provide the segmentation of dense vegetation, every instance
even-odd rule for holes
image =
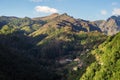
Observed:
[[[117,35],[110,37],[102,44],[96,49],[92,51],[92,54],[95,56],[96,60],[96,61],[91,64],[86,70],[86,74],[85,72],[84,75],[79,79],[82,80],[119,80],[120,78],[120,40],[119,42],[120,38],[120,33],[117,34]]]
[[[50,68],[53,63],[51,63],[47,61],[43,61],[39,58],[36,57],[32,57],[36,54],[34,54],[34,50],[32,50],[35,45],[31,44],[32,43],[28,40],[32,40],[30,38],[24,35],[19,33],[20,32],[14,32],[14,33],[6,35],[0,35],[0,79],[3,80],[34,80],[32,79],[37,80],[42,80],[40,79],[44,80],[48,79],[50,80],[57,79],[57,77],[56,73],[53,72],[52,68]]]

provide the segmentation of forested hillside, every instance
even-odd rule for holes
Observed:
[[[120,38],[119,33],[116,35],[108,37],[104,32],[99,26],[103,21],[97,21],[93,22],[81,19],[76,19],[73,17],[65,13],[60,15],[56,13],[49,16],[44,17],[32,18],[32,19],[27,17],[23,18],[13,17],[1,16],[0,19],[0,79],[3,80],[80,80],[78,79],[85,80],[101,79],[100,80],[106,79],[110,80],[109,79],[113,80],[115,77],[119,80],[119,71],[118,73],[119,67],[118,68],[119,62],[119,36]]]
[[[96,60],[96,61],[91,64],[86,70],[86,71],[80,79],[81,80],[119,80],[120,78],[120,33],[119,33],[114,36],[108,37],[108,39],[96,49],[92,51],[92,55],[94,55]]]

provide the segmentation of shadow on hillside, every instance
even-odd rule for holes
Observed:
[[[43,34],[33,37],[34,38],[30,40],[32,40],[32,43],[36,44],[42,40],[49,35],[46,34]]]
[[[89,67],[92,63],[96,61],[96,59],[94,55],[90,54],[87,54],[89,55],[85,55],[87,56],[85,60],[84,58],[85,65],[86,64],[81,72],[83,73],[80,73],[80,74],[77,80],[81,79],[80,78],[81,76],[82,78],[82,76],[86,71],[87,67]],[[93,46],[94,47],[95,45],[97,49],[97,45],[98,46],[106,40],[104,38],[103,40],[99,40],[92,42],[88,43],[84,46],[87,46],[83,49],[85,50],[90,49],[90,50],[94,50]],[[90,53],[89,51],[88,53]],[[89,45],[89,46],[88,47],[88,45]]]
[[[79,79],[85,71],[88,66],[93,62],[95,61],[95,59],[93,55],[89,55],[89,57],[85,52],[84,56],[85,54],[83,61],[84,59],[85,64],[84,68],[81,69],[77,71],[79,72],[72,72],[69,76],[69,72],[67,72],[67,73],[63,71],[65,73],[61,73],[61,71],[56,71],[56,68],[60,67],[58,66],[60,65],[55,62],[57,57],[62,56],[60,57],[68,55],[68,54],[72,56],[77,55],[75,54],[69,54],[70,52],[75,53],[75,51],[79,50],[80,52],[85,51],[89,48],[91,49],[95,44],[93,43],[86,44],[85,46],[77,45],[78,43],[77,41],[69,43],[67,42],[54,39],[49,42],[46,44],[40,46],[36,46],[37,43],[45,38],[48,35],[42,35],[35,37],[29,37],[26,35],[25,35],[19,31],[18,31],[11,34],[5,35],[0,35],[0,79],[3,80],[61,80],[61,78],[64,78],[66,80],[75,80],[73,79],[79,80]],[[66,75],[61,75],[64,74]],[[96,41],[95,43],[97,43]]]
[[[0,80],[59,80],[60,78],[59,76],[52,71],[48,63],[47,65],[47,60],[43,62],[44,61],[39,60],[39,58],[34,57],[34,55],[33,51],[32,51],[35,46],[39,49],[36,45],[35,45],[30,42],[34,39],[30,37],[28,37],[19,32],[14,32],[14,33],[6,35],[0,35]],[[37,52],[35,53],[40,54],[40,52]],[[44,62],[45,62],[46,62],[45,64]]]

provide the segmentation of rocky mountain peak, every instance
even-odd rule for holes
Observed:
[[[57,13],[53,13],[53,14],[50,15],[52,16],[59,16],[61,14]]]
[[[108,21],[112,19],[118,21],[119,20],[120,22],[120,16],[114,16],[116,15],[112,16],[106,20]]]
[[[111,16],[111,17],[106,20],[106,21],[100,23],[102,24],[99,24],[99,26],[104,33],[108,35],[113,35],[119,32],[120,30],[120,16]]]

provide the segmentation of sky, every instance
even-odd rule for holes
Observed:
[[[69,15],[75,17],[73,18],[78,18],[88,20],[104,20],[108,18],[113,15],[120,15],[120,0],[0,0],[0,16],[9,16],[26,17],[30,17],[30,18],[46,16],[54,13],[58,13],[60,14],[67,13]]]

